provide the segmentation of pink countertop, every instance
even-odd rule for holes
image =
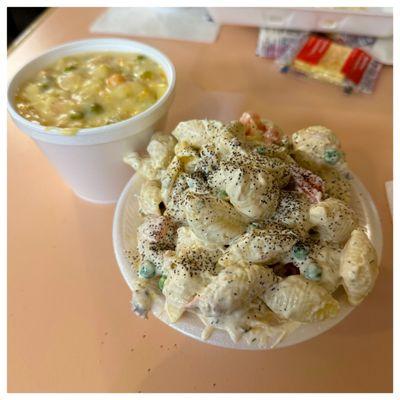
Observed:
[[[113,253],[111,234],[114,206],[98,206],[80,200],[65,186],[45,157],[31,140],[19,131],[10,120],[8,126],[8,391],[13,392],[329,392],[392,392],[392,221],[385,194],[384,182],[392,179],[392,68],[385,67],[373,95],[344,95],[335,87],[279,74],[272,62],[254,56],[258,30],[244,27],[223,27],[216,43],[207,44],[136,38],[157,47],[171,58],[177,69],[176,99],[169,116],[168,130],[182,120],[198,118],[236,119],[243,110],[252,109],[278,123],[288,133],[313,124],[326,125],[337,133],[348,156],[349,164],[370,192],[377,206],[383,227],[384,251],[380,275],[373,293],[348,318],[328,332],[312,340],[292,347],[270,351],[237,351],[213,347],[183,336],[152,317],[146,321],[134,316],[130,310],[130,291],[120,275]],[[102,9],[56,9],[9,55],[8,66],[10,76],[28,60],[49,48],[67,41],[91,37],[88,27]]]

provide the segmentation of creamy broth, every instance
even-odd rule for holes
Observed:
[[[96,127],[111,124],[127,119],[144,111],[156,102],[166,91],[168,84],[166,76],[160,65],[145,55],[128,53],[103,52],[101,53],[86,53],[62,58],[37,73],[33,78],[26,82],[19,88],[15,97],[15,107],[19,114],[30,121],[35,122],[43,126],[78,129]]]

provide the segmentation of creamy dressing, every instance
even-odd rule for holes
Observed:
[[[151,182],[151,190],[144,184],[138,203],[152,205],[138,231],[138,246],[140,257],[136,266],[142,291],[137,294],[139,305],[146,302],[146,288],[152,288],[153,296],[165,298],[165,310],[171,322],[175,322],[186,312],[194,313],[204,324],[203,339],[209,338],[215,329],[225,330],[234,342],[242,340],[260,347],[273,347],[288,334],[304,323],[320,321],[334,317],[341,307],[332,294],[343,283],[351,302],[358,302],[371,290],[377,274],[376,255],[366,235],[358,232],[354,212],[342,201],[325,192],[324,182],[320,175],[328,173],[338,181],[346,181],[343,162],[334,167],[331,156],[321,169],[313,168],[323,163],[326,146],[339,153],[339,142],[330,130],[322,127],[312,127],[295,134],[297,147],[272,123],[246,112],[240,120],[225,125],[218,121],[200,120],[181,122],[172,133],[173,141],[154,136],[148,147],[149,156],[129,155],[125,160]],[[156,276],[144,280],[140,269],[147,267],[149,262],[155,264]],[[161,198],[163,211],[154,209]],[[318,149],[313,156],[310,145]],[[159,287],[154,290],[154,282],[159,282]],[[364,250],[366,257],[360,257]]]

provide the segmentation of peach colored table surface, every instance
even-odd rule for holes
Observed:
[[[80,200],[66,187],[38,148],[9,121],[8,130],[8,391],[13,392],[340,392],[392,392],[392,222],[385,195],[384,182],[392,179],[392,68],[384,68],[374,95],[345,96],[335,87],[279,74],[272,62],[255,56],[257,29],[224,26],[216,43],[207,44],[136,38],[157,47],[171,58],[177,69],[176,98],[168,118],[168,130],[183,119],[199,118],[236,119],[243,110],[255,110],[280,124],[288,133],[313,124],[326,125],[335,131],[341,140],[352,169],[363,181],[376,203],[383,226],[384,251],[380,275],[373,293],[344,321],[328,332],[312,340],[292,347],[270,351],[236,351],[210,346],[185,337],[152,317],[148,320],[139,319],[130,312],[130,291],[120,275],[113,253],[111,234],[114,206],[98,206]],[[102,9],[56,9],[9,57],[8,68],[10,76],[28,60],[49,48],[67,41],[91,37],[89,26]]]

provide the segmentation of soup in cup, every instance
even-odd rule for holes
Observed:
[[[123,163],[123,157],[132,151],[143,152],[154,131],[162,129],[173,98],[175,82],[175,70],[173,64],[164,54],[152,47],[138,42],[121,39],[90,39],[70,43],[57,47],[31,61],[18,71],[9,84],[8,93],[8,110],[16,125],[34,140],[56,168],[65,181],[78,196],[90,201],[102,203],[114,203],[132,173],[131,168]]]

